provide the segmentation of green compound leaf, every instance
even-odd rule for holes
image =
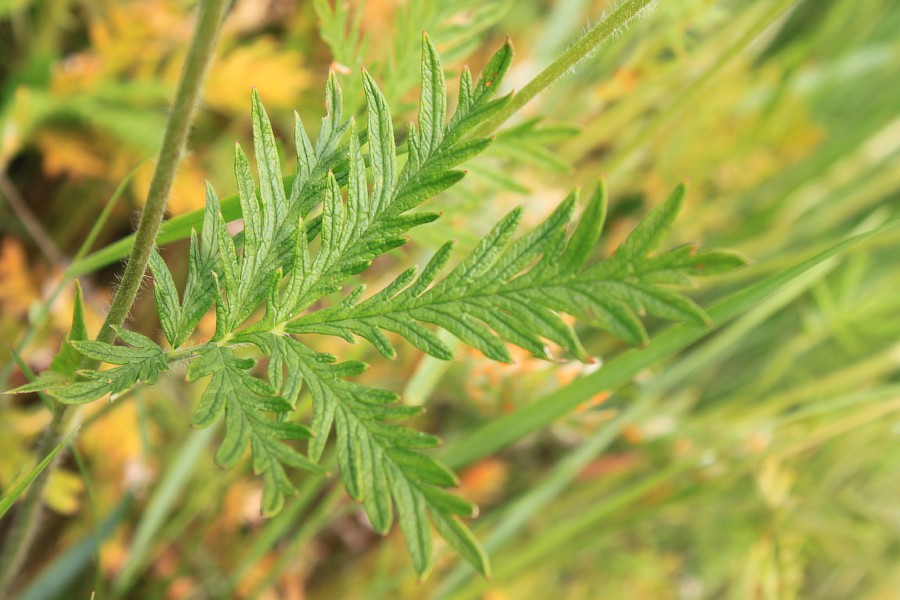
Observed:
[[[303,342],[308,333],[366,340],[388,358],[396,354],[385,332],[395,333],[431,356],[449,360],[453,353],[433,328],[440,327],[497,361],[510,362],[509,343],[549,359],[548,342],[583,360],[590,360],[565,315],[571,315],[634,344],[645,343],[644,314],[702,325],[708,320],[701,308],[672,288],[696,276],[724,272],[743,263],[738,255],[686,246],[658,252],[683,202],[683,188],[647,216],[612,256],[593,261],[606,214],[606,190],[602,183],[576,221],[574,192],[538,228],[517,237],[522,209],[512,211],[466,256],[445,274],[454,244],[444,244],[421,270],[408,268],[389,285],[366,298],[363,285],[350,285],[377,257],[405,243],[408,230],[435,220],[440,215],[412,210],[459,181],[465,173],[455,168],[486,149],[491,141],[466,135],[505,108],[511,97],[493,98],[511,64],[512,48],[508,42],[496,52],[476,82],[466,68],[460,77],[458,106],[448,122],[444,75],[438,54],[427,36],[423,38],[419,121],[407,132],[405,153],[398,151],[390,108],[373,78],[363,71],[362,84],[367,106],[364,129],[343,117],[342,92],[333,73],[326,82],[326,114],[313,144],[299,116],[295,116],[296,177],[284,179],[273,129],[257,92],[252,93],[253,146],[258,178],[256,183],[248,158],[238,145],[234,165],[243,229],[233,236],[217,195],[208,186],[202,232],[191,236],[187,280],[180,300],[174,278],[159,253],[150,260],[160,324],[173,351],[166,353],[145,336],[119,329],[122,346],[87,341],[78,301],[67,355],[35,381],[14,391],[47,391],[64,402],[85,402],[155,380],[170,362],[187,362],[187,380],[209,379],[191,422],[201,428],[224,418],[226,431],[214,458],[224,469],[237,465],[250,452],[253,468],[263,479],[262,513],[273,516],[295,490],[290,469],[323,473],[318,463],[329,440],[334,439],[341,480],[349,495],[361,504],[376,531],[386,533],[398,522],[417,573],[423,579],[433,567],[432,529],[486,577],[491,570],[485,552],[462,520],[476,515],[474,505],[447,491],[458,484],[456,476],[428,452],[439,444],[436,437],[398,424],[421,410],[400,404],[394,392],[367,387],[353,380],[367,365],[314,351]],[[184,347],[210,305],[215,305],[216,331],[210,342]],[[292,419],[303,394],[313,399],[309,428]],[[82,355],[114,365],[111,369],[76,371]],[[245,357],[254,349],[268,357],[264,376],[254,372],[258,361]]]
[[[206,207],[202,228],[202,246],[195,231],[191,230],[187,279],[182,300],[179,304],[178,295],[172,275],[162,257],[155,251],[151,253],[149,266],[155,280],[154,293],[158,312],[163,331],[170,345],[174,348],[181,346],[193,332],[200,320],[213,304],[216,297],[215,273],[221,270],[216,237],[219,217],[217,196],[211,186],[207,182],[206,191]]]
[[[438,148],[442,140],[447,111],[446,100],[445,82],[443,72],[437,51],[426,34],[423,34],[423,49],[421,65],[422,77],[422,87],[419,106],[419,133],[420,151],[427,155]]]
[[[431,522],[483,574],[490,572],[486,556],[471,533],[457,516],[474,517],[477,511],[473,505],[443,490],[458,483],[456,476],[432,457],[419,450],[435,447],[439,441],[435,437],[389,422],[416,414],[420,409],[397,404],[398,397],[390,392],[365,387],[347,380],[346,376],[362,372],[363,363],[334,363],[334,357],[314,352],[294,338],[268,335],[262,346],[290,372],[303,379],[313,399],[313,430],[315,437],[310,447],[311,457],[319,458],[330,431],[335,430],[338,460],[342,481],[350,496],[362,504],[374,529],[383,534],[389,531],[393,522],[393,502],[415,568],[420,577],[425,577],[432,567]]]
[[[51,362],[50,371],[61,374],[70,378],[74,378],[80,364],[82,357],[72,345],[72,342],[81,341],[88,339],[86,325],[84,320],[83,293],[79,282],[76,278],[72,325],[63,342],[58,352]]]
[[[467,96],[447,126],[445,81],[437,52],[426,36],[423,41],[421,110],[418,127],[409,132],[405,164],[399,167],[391,112],[378,86],[368,73],[361,74],[367,102],[366,129],[361,132],[353,121],[342,121],[341,91],[333,74],[326,85],[326,115],[314,145],[298,116],[294,123],[297,171],[290,190],[284,190],[279,157],[272,127],[256,91],[252,98],[253,135],[259,185],[255,183],[248,158],[236,147],[235,171],[244,229],[235,236],[229,232],[216,195],[209,189],[202,237],[193,250],[184,299],[179,304],[175,283],[159,254],[152,257],[158,312],[167,338],[174,349],[190,336],[198,320],[192,307],[216,303],[217,327],[212,342],[175,354],[189,359],[187,379],[210,378],[192,421],[200,428],[224,417],[226,431],[215,460],[226,469],[239,463],[249,447],[255,471],[264,477],[263,514],[278,512],[285,494],[295,493],[287,467],[322,472],[315,464],[334,430],[341,478],[349,494],[361,503],[376,530],[386,534],[394,522],[394,506],[417,572],[423,577],[432,567],[431,525],[483,573],[489,572],[486,556],[459,518],[474,516],[474,506],[444,490],[458,483],[455,475],[419,449],[436,446],[437,438],[393,423],[419,411],[399,404],[394,393],[364,387],[347,379],[366,368],[360,362],[338,362],[285,335],[287,326],[321,299],[340,290],[348,278],[365,270],[376,257],[406,242],[405,232],[437,218],[438,214],[408,212],[460,180],[464,174],[453,168],[486,149],[489,139],[463,139],[463,134],[492,114],[506,100],[492,100],[493,92],[509,64],[509,47],[502,48],[473,91],[470,75],[464,74],[461,88]],[[449,357],[449,350],[431,331],[416,322],[397,321],[393,326],[435,353]],[[256,361],[235,354],[235,346],[253,344],[269,356],[266,381],[250,373]],[[304,388],[314,400],[310,430],[287,419]],[[364,334],[385,353],[393,352],[385,335],[375,326]],[[288,442],[307,438],[308,459]],[[264,304],[265,316],[252,322],[252,315]],[[328,332],[353,338],[352,330]],[[352,295],[348,307],[360,298]]]
[[[224,468],[231,468],[240,462],[250,446],[254,472],[263,476],[264,486],[262,511],[265,516],[276,515],[284,504],[284,494],[295,494],[296,490],[285,472],[286,466],[323,474],[325,472],[283,441],[306,439],[311,436],[310,430],[301,424],[271,417],[289,413],[293,408],[291,403],[277,394],[270,384],[251,375],[247,370],[253,367],[255,361],[237,358],[231,349],[208,343],[191,363],[186,377],[191,381],[210,375],[210,380],[192,419],[192,425],[202,428],[210,425],[224,415],[225,419],[225,436],[215,456],[217,463]]]
[[[10,391],[16,393],[45,391],[64,404],[81,404],[96,400],[107,394],[117,394],[129,389],[139,382],[152,384],[157,381],[159,372],[168,370],[166,355],[152,340],[140,334],[119,328],[116,334],[130,346],[118,346],[95,341],[73,341],[69,342],[79,354],[106,363],[119,366],[103,370],[80,370],[76,373],[78,378],[50,370],[41,374],[32,382]]]
[[[547,340],[586,360],[581,343],[561,316],[567,313],[608,332],[631,344],[644,344],[648,337],[640,317],[648,313],[674,321],[706,325],[709,317],[694,302],[663,284],[690,282],[689,277],[740,264],[736,256],[717,253],[697,253],[693,246],[681,247],[656,255],[649,254],[661,244],[683,201],[684,189],[679,187],[669,200],[652,210],[611,257],[584,268],[602,230],[606,199],[605,187],[602,182],[569,236],[576,197],[573,193],[536,229],[511,242],[521,218],[521,209],[512,211],[442,280],[434,282],[442,266],[447,262],[451,245],[443,246],[417,278],[414,270],[407,270],[385,289],[360,302],[358,292],[338,304],[299,316],[286,329],[293,334],[316,333],[351,338],[350,333],[367,339],[388,358],[395,354],[379,330],[396,332],[427,354],[446,359],[451,353],[434,333],[418,323],[437,325],[496,361],[512,362],[505,343],[513,343],[542,358],[549,358]],[[715,266],[711,269],[696,268],[711,261]]]

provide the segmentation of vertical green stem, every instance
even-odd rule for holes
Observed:
[[[160,224],[164,216],[168,197],[184,150],[191,123],[201,96],[203,81],[214,52],[223,15],[227,4],[226,0],[207,0],[201,4],[200,14],[192,43],[182,73],[174,105],[167,124],[157,165],[137,231],[134,245],[119,288],[97,338],[100,341],[111,342],[116,338],[115,328],[123,323],[134,301],[144,275]]]
[[[566,73],[579,62],[588,56],[600,46],[620,33],[630,21],[648,9],[657,0],[624,0],[612,12],[570,46],[561,56],[547,67],[512,97],[511,101],[493,118],[478,128],[475,135],[484,135],[495,131],[509,118],[545,89]]]
[[[119,288],[97,337],[99,341],[110,343],[116,339],[116,328],[122,325],[128,314],[139,290],[166,206],[168,197],[185,147],[192,120],[200,100],[204,80],[213,56],[223,18],[228,4],[227,0],[204,0],[201,4],[194,34],[181,75],[174,103],[167,124],[159,157],[136,234],[135,241]],[[42,496],[49,474],[53,471],[52,464],[31,486],[15,517],[0,563],[0,596],[7,596],[34,541],[38,529]],[[38,456],[45,456],[58,444],[77,412],[76,406],[59,406],[42,436],[38,451]],[[88,368],[97,366],[93,361],[85,361],[82,366]]]

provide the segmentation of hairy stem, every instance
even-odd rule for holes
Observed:
[[[159,157],[127,265],[121,283],[96,340],[111,343],[116,339],[116,328],[124,322],[134,301],[142,281],[160,224],[164,216],[168,197],[185,147],[192,120],[198,106],[206,73],[211,62],[223,18],[228,4],[227,0],[204,0],[201,4],[194,34],[181,75],[174,103],[167,124]],[[49,474],[55,469],[53,465],[33,482],[15,518],[0,563],[0,595],[5,597],[14,583],[34,541],[38,528],[42,496]],[[69,425],[77,416],[77,406],[59,406],[42,436],[37,456],[45,456],[58,444]],[[94,369],[97,365],[94,361],[86,360],[81,367]]]
[[[199,102],[205,76],[212,58],[226,4],[226,0],[208,0],[202,3],[193,41],[183,69],[174,105],[168,121],[158,162],[150,187],[147,199],[136,234],[135,241],[121,284],[96,340],[111,343],[116,337],[115,328],[123,323],[134,301],[146,269],[165,210],[172,183],[182,156],[193,117]]]
[[[630,21],[648,9],[657,0],[625,0],[611,13],[576,41],[558,58],[515,94],[509,103],[494,117],[476,129],[474,136],[488,135],[500,127],[503,123],[544,90],[566,73],[579,62],[588,56],[600,46],[622,32]]]

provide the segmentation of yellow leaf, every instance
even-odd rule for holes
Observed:
[[[0,429],[0,447],[3,451],[0,455],[0,489],[6,489],[37,462],[30,452],[30,448],[35,438],[49,423],[50,415],[44,409],[36,410],[22,409],[11,407],[5,412],[3,425]]]
[[[103,62],[100,57],[88,52],[83,52],[69,57],[64,60],[54,64],[51,76],[51,83],[50,88],[55,95],[60,97],[85,91],[89,91],[97,86],[102,84],[104,75],[103,70]]]
[[[76,514],[80,506],[81,495],[84,489],[83,482],[79,474],[67,470],[58,469],[51,471],[44,493],[44,499],[47,505],[56,512],[66,515]]]
[[[43,167],[46,174],[53,177],[64,175],[70,175],[76,177],[104,177],[108,168],[108,164],[100,149],[83,135],[50,129],[39,133],[36,142],[41,151],[43,158]]]
[[[111,4],[105,18],[94,22],[90,28],[91,46],[102,61],[104,71],[108,74],[125,74],[148,79],[158,76],[158,67],[162,61],[173,60],[173,55],[180,55],[186,47],[192,31],[192,20],[186,17],[184,10],[169,1],[145,1]]]
[[[167,210],[171,214],[176,215],[191,211],[205,206],[205,173],[194,155],[187,155],[182,161],[174,181],[168,202]],[[135,176],[133,184],[136,197],[141,205],[145,202],[155,168],[155,162],[146,161],[139,169]]]
[[[271,37],[262,37],[246,45],[235,47],[214,63],[206,88],[205,102],[214,109],[231,114],[245,114],[249,107],[249,86],[256,86],[268,109],[291,108],[297,104],[299,94],[311,81],[310,73],[302,66],[302,54],[297,51],[283,48]]]
[[[27,314],[29,307],[33,301],[39,298],[38,286],[31,276],[30,270],[25,251],[20,241],[11,237],[4,237],[0,243],[0,309],[4,316],[14,316],[21,317]]]
[[[134,401],[126,403],[95,421],[92,426],[91,435],[82,437],[79,445],[87,456],[99,458],[92,470],[96,472],[100,480],[114,482],[116,486],[122,485],[128,464],[141,458],[141,443],[136,424],[138,417]],[[86,407],[88,414],[102,409],[102,403],[96,402]]]

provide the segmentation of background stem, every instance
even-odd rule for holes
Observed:
[[[123,325],[139,290],[165,209],[175,175],[184,151],[191,124],[201,96],[204,80],[213,56],[221,25],[228,4],[227,0],[204,0],[201,4],[194,34],[181,75],[174,103],[167,124],[159,157],[136,234],[135,242],[119,287],[97,337],[98,341],[112,343],[116,337],[116,328]],[[5,597],[14,583],[34,541],[38,528],[43,492],[49,476],[56,467],[52,465],[33,482],[15,517],[0,563],[0,596]],[[58,407],[49,425],[42,435],[38,450],[38,457],[46,456],[59,442],[77,415],[77,406],[62,405]],[[96,368],[97,362],[87,359],[82,364],[82,368]]]
[[[496,116],[479,127],[473,135],[478,136],[488,135],[496,130],[507,120],[525,105],[567,72],[579,62],[594,52],[600,46],[621,32],[631,20],[639,16],[643,11],[647,11],[656,0],[627,0],[618,5],[612,13],[603,19],[574,43],[556,60],[547,67],[513,96],[511,100]]]

